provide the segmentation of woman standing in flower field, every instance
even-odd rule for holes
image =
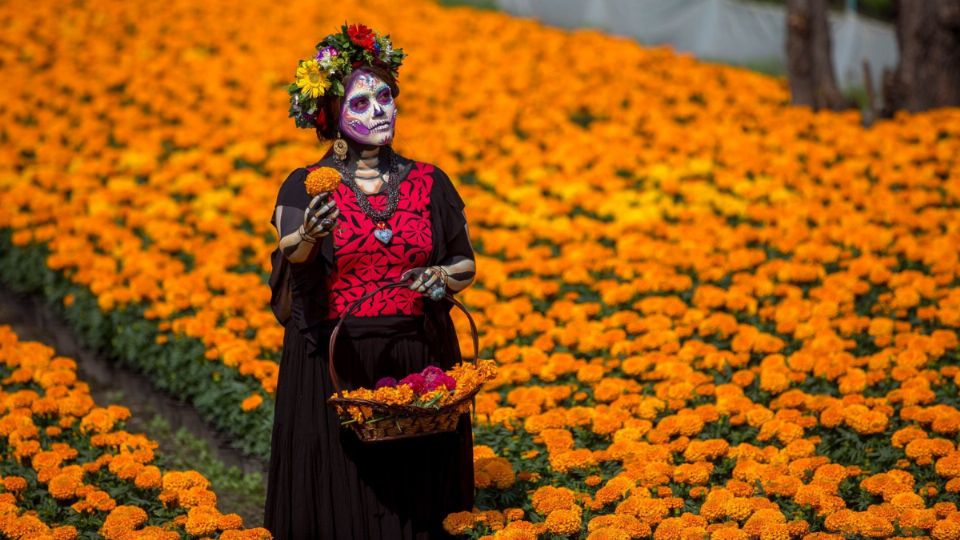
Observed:
[[[271,274],[272,308],[285,329],[278,381],[264,525],[279,539],[362,538],[444,538],[442,520],[449,513],[473,508],[473,439],[469,412],[460,415],[456,431],[366,444],[341,426],[337,411],[326,400],[335,391],[328,372],[326,344],[336,323],[354,302],[383,284],[409,280],[409,286],[386,289],[365,300],[344,321],[334,355],[338,378],[347,387],[373,388],[383,377],[401,378],[433,364],[448,370],[461,360],[458,340],[449,312],[453,304],[444,295],[472,284],[476,267],[461,198],[447,175],[436,166],[397,155],[391,147],[395,127],[398,68],[406,54],[392,46],[389,38],[361,25],[342,26],[342,31],[328,36],[317,45],[317,57],[299,63],[296,82],[290,85],[291,113],[299,127],[314,127],[319,139],[337,139],[320,161],[292,171],[280,188],[272,220],[279,237]]]

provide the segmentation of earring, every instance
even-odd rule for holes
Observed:
[[[341,134],[339,130],[337,132],[337,138],[333,144],[333,149],[336,157],[340,162],[345,161],[347,154],[348,150],[348,146],[345,140],[341,138]]]

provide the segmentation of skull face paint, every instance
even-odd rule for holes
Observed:
[[[392,142],[395,126],[396,108],[392,92],[388,84],[379,77],[367,71],[360,71],[354,75],[345,91],[341,106],[339,127],[347,136],[360,143],[380,146]]]

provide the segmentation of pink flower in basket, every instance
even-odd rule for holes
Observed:
[[[445,373],[442,369],[434,365],[425,368],[422,372],[410,374],[398,381],[392,377],[383,377],[376,382],[375,389],[383,387],[395,387],[401,384],[409,385],[416,395],[420,395],[431,392],[438,389],[445,389],[452,392],[456,387],[456,379]]]
[[[443,375],[444,373],[442,369],[435,365],[430,365],[423,369],[421,373],[424,377],[431,378],[435,377],[439,375]]]
[[[426,390],[427,380],[421,373],[414,373],[409,375],[408,375],[399,381],[399,384],[406,384],[410,386],[417,395],[424,393]]]
[[[453,390],[456,386],[456,380],[442,371],[438,370],[429,374],[425,375],[426,381],[426,391],[429,392],[440,388],[444,388],[447,390]]]
[[[364,388],[343,392],[343,396],[348,400],[368,400],[378,402],[390,407],[401,405],[428,407],[439,409],[456,402],[458,406],[463,404],[462,400],[478,391],[482,384],[496,376],[496,361],[485,359],[472,363],[464,362],[452,367],[449,373],[436,366],[429,366],[419,373],[412,373],[399,380],[389,376],[380,378],[376,383],[376,388],[372,390]],[[386,409],[375,414],[367,405],[347,402],[343,405],[337,405],[341,416],[341,424],[353,423],[357,425],[377,422],[389,418],[396,418],[396,413]],[[450,409],[452,415],[461,409]]]
[[[375,385],[375,389],[378,389],[382,387],[396,387],[398,383],[396,379],[388,376],[389,377],[384,377],[378,380]]]

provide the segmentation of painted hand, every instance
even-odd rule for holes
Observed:
[[[314,197],[310,202],[304,212],[304,222],[300,229],[301,236],[308,242],[315,241],[319,238],[328,235],[336,223],[336,219],[340,212],[338,207],[333,199],[326,201],[330,196],[330,192],[322,192]]]
[[[437,266],[430,267],[417,267],[406,271],[401,277],[401,281],[411,281],[409,288],[418,292],[424,293],[433,300],[438,300],[444,297],[446,293],[446,278],[445,274],[441,268]]]

